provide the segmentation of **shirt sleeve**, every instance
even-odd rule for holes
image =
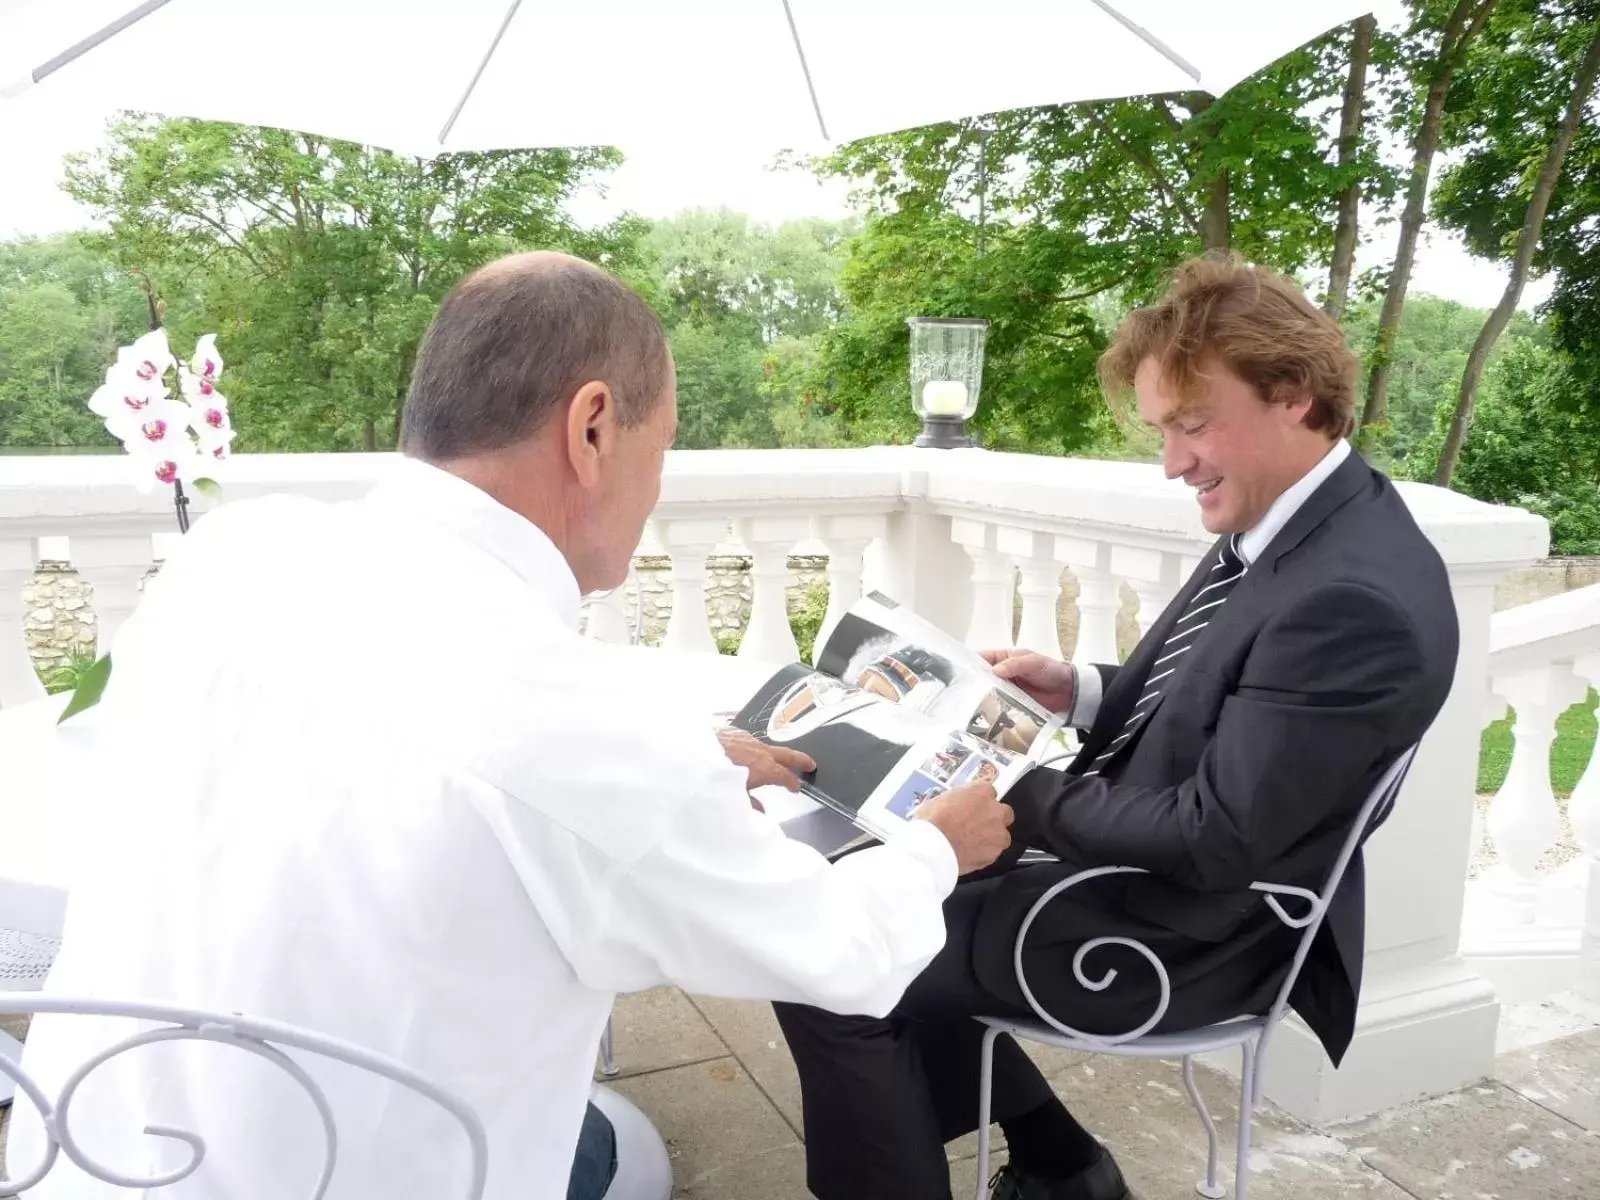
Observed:
[[[732,769],[707,780],[706,793],[681,807],[656,846],[613,880],[595,938],[577,950],[573,966],[588,986],[621,992],[666,981],[690,991],[733,998],[803,1002],[840,1013],[884,1016],[945,943],[942,903],[956,884],[957,860],[943,833],[926,821],[913,821],[887,843],[829,862],[812,848],[786,837],[773,820],[751,809],[740,770]]]
[[[1081,730],[1090,728],[1096,719],[1103,696],[1103,678],[1101,672],[1092,666],[1087,669],[1074,664],[1073,669],[1076,675],[1075,699],[1071,712],[1065,716],[1070,727]]]

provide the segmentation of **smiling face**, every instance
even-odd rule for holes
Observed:
[[[1168,478],[1180,478],[1195,490],[1205,528],[1213,534],[1243,533],[1256,524],[1279,496],[1309,471],[1333,445],[1329,435],[1304,424],[1312,403],[1309,393],[1289,394],[1268,403],[1243,379],[1214,358],[1207,363],[1200,393],[1186,402],[1163,376],[1157,359],[1148,356],[1138,367],[1133,383],[1141,419],[1163,436],[1163,467]]]

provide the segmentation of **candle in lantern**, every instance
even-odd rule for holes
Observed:
[[[930,380],[923,386],[922,399],[924,413],[933,416],[963,416],[967,405],[968,391],[964,382],[956,380]]]

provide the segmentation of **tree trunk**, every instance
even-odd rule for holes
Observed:
[[[362,449],[367,452],[373,452],[377,450],[376,439],[375,419],[368,417],[363,420],[362,435]]]
[[[1449,487],[1471,424],[1477,391],[1490,351],[1515,313],[1542,230],[1542,225],[1569,150],[1600,71],[1600,27],[1598,27],[1575,79],[1572,95],[1555,138],[1547,152],[1531,196],[1505,292],[1476,339],[1465,368],[1452,421],[1435,472],[1434,484]]]
[[[1227,251],[1231,245],[1231,225],[1229,209],[1230,197],[1229,173],[1225,169],[1209,183],[1206,205],[1201,217],[1203,251]]]
[[[1353,174],[1361,145],[1366,75],[1376,29],[1376,18],[1368,14],[1355,22],[1350,55],[1349,73],[1344,94],[1338,150],[1340,168],[1352,171],[1352,177],[1341,193],[1325,311],[1336,319],[1342,317],[1346,307],[1357,242],[1360,203],[1363,194],[1359,177]]]
[[[1369,427],[1381,425],[1387,416],[1387,388],[1392,367],[1391,354],[1413,266],[1417,243],[1425,216],[1425,203],[1432,162],[1440,136],[1444,104],[1464,49],[1486,21],[1497,0],[1458,0],[1447,24],[1433,69],[1422,118],[1417,132],[1405,206],[1400,223],[1400,238],[1379,321],[1361,424],[1364,445],[1371,446]]]

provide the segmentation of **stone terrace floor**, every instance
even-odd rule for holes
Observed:
[[[1382,1200],[1593,1200],[1600,1195],[1600,1006],[1565,997],[1506,1010],[1501,1029],[1502,1053],[1492,1079],[1442,1098],[1328,1130],[1309,1129],[1266,1105],[1258,1111],[1251,1196],[1257,1200],[1322,1200],[1356,1196]],[[805,1200],[798,1080],[768,1005],[690,997],[674,989],[659,989],[619,999],[614,1020],[618,1074],[611,1083],[648,1113],[668,1144],[679,1200]],[[1034,1046],[1029,1048],[1067,1104],[1116,1152],[1139,1200],[1189,1200],[1203,1168],[1204,1135],[1182,1092],[1177,1063],[1091,1056]],[[1229,1139],[1237,1089],[1226,1077],[1202,1067],[1199,1082]],[[976,1143],[971,1136],[950,1147],[952,1191],[957,1200],[973,1195]]]
[[[1355,1195],[1380,1200],[1595,1200],[1600,1197],[1600,1006],[1562,997],[1545,1004],[1506,1009],[1500,1045],[1517,1047],[1500,1056],[1493,1078],[1455,1094],[1340,1127],[1312,1130],[1266,1104],[1257,1112],[1252,1200],[1321,1200]],[[692,997],[668,988],[619,999],[615,1012],[616,1087],[648,1113],[665,1139],[672,1159],[677,1196],[686,1200],[805,1200],[799,1081],[769,1006]],[[1177,1062],[1120,1059],[1034,1046],[1028,1047],[1068,1106],[1115,1151],[1138,1200],[1190,1200],[1204,1167],[1205,1134],[1183,1094]],[[1224,1182],[1230,1191],[1236,1084],[1218,1072],[1200,1068],[1199,1082],[1228,1142]],[[949,1148],[954,1200],[974,1195],[976,1138],[968,1137]]]

